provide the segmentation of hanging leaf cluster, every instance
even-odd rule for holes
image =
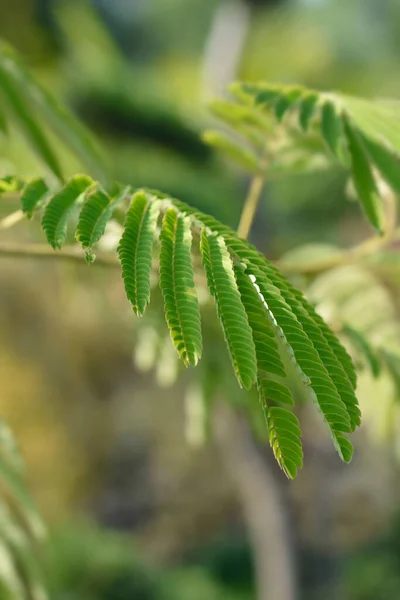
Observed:
[[[370,101],[337,93],[319,92],[298,86],[281,86],[264,83],[254,84],[236,83],[231,86],[232,99],[212,103],[211,109],[215,116],[246,141],[237,141],[221,132],[206,132],[204,139],[252,172],[263,171],[268,175],[268,168],[264,163],[271,162],[271,176],[275,176],[273,167],[276,157],[280,154],[279,133],[290,133],[293,143],[315,156],[325,146],[327,155],[349,171],[359,200],[366,218],[378,233],[384,233],[386,227],[384,205],[379,188],[379,178],[383,179],[395,195],[400,193],[400,103],[392,101]],[[261,160],[266,151],[271,161]],[[281,155],[287,156],[287,143]],[[291,169],[286,165],[288,174]],[[318,146],[318,137],[322,145]],[[293,161],[297,155],[292,155]]]
[[[289,477],[294,477],[303,460],[299,423],[291,408],[294,404],[289,385],[285,359],[289,359],[306,395],[314,402],[327,425],[336,449],[343,460],[350,461],[353,450],[347,435],[360,424],[360,414],[355,394],[356,376],[350,357],[334,335],[305,299],[263,255],[223,224],[176,199],[147,190],[127,191],[112,196],[98,183],[86,176],[76,175],[57,190],[50,190],[44,181],[36,179],[24,183],[8,177],[0,183],[1,189],[20,189],[22,210],[30,217],[37,211],[42,213],[41,223],[48,242],[55,249],[61,249],[67,237],[67,229],[74,211],[79,212],[75,226],[75,236],[90,262],[94,261],[93,247],[101,238],[116,206],[123,200],[130,199],[124,220],[123,232],[117,249],[126,293],[136,315],[143,316],[150,301],[152,269],[157,269],[164,305],[165,319],[178,355],[186,366],[196,366],[202,355],[201,317],[196,288],[193,258],[200,254],[205,281],[214,303],[234,372],[240,386],[247,390],[257,387],[270,434],[270,442],[278,462]]]

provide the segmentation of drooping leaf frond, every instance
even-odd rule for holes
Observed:
[[[294,289],[278,270],[269,263],[264,256],[248,243],[240,239],[228,228],[211,217],[193,209],[181,202],[174,202],[181,210],[192,214],[194,218],[212,231],[218,233],[224,240],[229,251],[241,262],[246,264],[248,272],[253,275],[255,282],[279,329],[287,351],[296,364],[305,384],[310,386],[311,395],[328,426],[337,451],[344,460],[351,460],[351,444],[343,434],[352,432],[360,421],[358,405],[351,381],[354,377],[354,370],[349,367],[350,362],[344,349],[342,353],[347,357],[343,366],[319,326],[312,317],[313,311],[311,306],[306,311],[307,304],[306,300],[299,301],[300,292],[296,295],[291,291]],[[341,347],[337,339],[335,347]],[[332,332],[330,339],[335,338]],[[348,375],[344,369],[350,370]]]
[[[354,449],[345,434],[351,433],[360,422],[360,413],[354,391],[356,383],[355,371],[349,355],[332,332],[300,292],[293,287],[280,271],[250,244],[240,238],[228,227],[184,203],[155,191],[138,190],[133,196],[125,217],[124,228],[118,248],[126,294],[136,314],[142,316],[150,299],[151,274],[159,213],[164,215],[160,233],[159,281],[164,300],[164,312],[175,348],[185,364],[195,366],[201,356],[202,342],[198,301],[194,286],[192,231],[201,240],[200,249],[207,285],[216,307],[235,374],[241,386],[248,390],[256,383],[267,420],[272,447],[279,463],[289,477],[293,477],[301,464],[302,454],[295,415],[281,408],[292,401],[287,380],[294,376],[303,395],[314,402],[327,425],[336,449],[343,460],[350,461]],[[112,197],[100,185],[89,178],[77,176],[57,190],[47,192],[42,224],[49,242],[56,248],[64,242],[72,208],[80,208],[80,199],[84,197],[75,235],[85,250],[91,251],[102,235],[120,197]],[[0,184],[5,189],[26,186],[9,178]],[[32,210],[40,207],[40,203],[31,202]]]
[[[45,182],[40,178],[36,178],[26,183],[26,184],[22,190],[21,195],[22,210],[26,214],[27,218],[31,218],[35,210],[37,210],[45,201],[49,190]]]
[[[77,241],[81,243],[83,249],[91,248],[101,237],[104,233],[107,222],[111,216],[106,212],[110,204],[110,200],[107,194],[100,189],[95,189],[85,194],[85,200],[80,213],[77,226],[76,237]]]
[[[69,148],[79,158],[93,176],[108,181],[107,170],[103,158],[90,134],[82,124],[61,105],[35,80],[18,55],[7,43],[0,41],[0,90],[1,108],[5,110],[5,119],[10,114],[42,162],[58,179],[62,181],[63,172],[57,156],[57,152],[44,133],[40,118],[46,120],[46,125],[51,127],[61,142]]]
[[[366,216],[370,222],[378,232],[382,233],[384,229],[384,212],[382,202],[379,196],[377,188],[369,161],[368,152],[362,142],[361,138],[348,122],[346,122],[345,129],[351,161],[354,185]]]
[[[191,259],[191,249],[192,237],[189,219],[178,214],[176,210],[170,209],[165,213],[160,238],[161,243],[160,256],[160,285],[164,299],[166,320],[176,349],[186,366],[196,366],[202,352],[202,342],[199,306],[194,284],[194,277]]]
[[[77,175],[70,179],[68,183],[58,192],[52,196],[50,200],[46,206],[42,221],[42,227],[49,243],[54,248],[61,248],[65,242],[67,225],[68,219],[72,210],[80,197],[91,184],[92,180],[86,176],[82,175]]]
[[[101,238],[104,235],[107,224],[118,204],[126,198],[130,188],[128,187],[111,199],[102,188],[97,188],[92,191],[88,190],[79,218],[77,226],[76,235],[77,241],[81,243],[83,249],[87,250],[86,256],[91,256],[91,249]]]
[[[217,104],[216,115],[250,143],[249,156],[253,147],[259,156],[257,165],[252,165],[249,170],[254,171],[266,169],[262,161],[263,152],[271,148],[272,157],[271,174],[290,172],[292,167],[284,156],[291,143],[294,148],[299,141],[299,131],[303,133],[301,148],[305,158],[306,135],[315,140],[316,133],[324,143],[328,156],[336,160],[350,172],[357,195],[368,220],[378,232],[383,232],[386,227],[382,199],[375,180],[378,172],[396,194],[400,193],[400,128],[399,124],[400,102],[370,101],[337,93],[319,92],[298,86],[271,85],[263,82],[258,84],[237,83],[230,87],[235,100]],[[283,123],[286,139],[281,128],[275,140],[273,126],[267,131],[258,124],[264,119],[272,118]],[[229,156],[235,160],[239,160],[239,151],[233,148],[236,142],[231,140]],[[280,147],[280,137],[283,141]]]
[[[262,390],[263,395],[269,399],[275,402],[289,406],[294,406],[294,401],[292,393],[286,386],[272,379],[260,378],[258,381],[258,385]]]
[[[319,355],[322,359],[343,401],[346,405],[351,421],[352,430],[360,424],[360,413],[357,400],[354,392],[356,384],[356,374],[349,355],[320,317],[306,300],[303,295],[290,284],[275,267],[269,264],[269,274],[275,280],[275,284],[282,289],[283,295],[310,338]]]
[[[278,403],[289,404],[293,401],[290,391],[283,385],[267,379],[259,379],[258,386],[261,402],[264,412],[269,432],[269,438],[271,446],[278,463],[285,473],[291,480],[297,475],[297,469],[302,467],[303,463],[303,452],[301,442],[301,432],[299,420],[292,412],[285,407],[278,406],[274,406],[273,403]]]
[[[152,262],[152,251],[159,210],[159,205],[157,201],[153,201],[143,192],[137,192],[133,197],[126,216],[125,229],[118,248],[118,252],[122,268],[122,275],[127,296],[135,313],[139,316],[143,316],[146,307],[150,299],[150,278]]]
[[[395,154],[393,150],[386,148],[384,145],[366,137],[367,136],[362,136],[362,140],[373,163],[382,177],[393,191],[399,195],[400,193],[400,155]]]
[[[227,249],[224,240],[217,235],[209,234],[203,228],[201,240],[201,252],[209,289],[211,294],[214,298],[235,373],[240,385],[249,390],[256,381],[257,371],[256,353],[251,330],[246,312],[241,300],[234,275],[233,266]]]
[[[62,171],[57,156],[34,116],[24,94],[24,88],[18,80],[18,75],[19,71],[15,72],[12,60],[2,52],[0,54],[0,96],[2,104],[17,122],[34,151],[53,174],[60,180],[62,180]]]
[[[341,448],[337,432],[351,432],[352,428],[350,418],[344,401],[340,396],[336,386],[328,370],[329,363],[325,362],[328,357],[325,353],[319,354],[313,343],[314,331],[310,323],[302,326],[296,315],[279,290],[272,285],[261,271],[255,269],[254,274],[264,299],[270,308],[283,335],[289,351],[293,353],[294,358],[301,371],[305,376],[311,390],[312,397],[329,427],[335,446],[341,455]]]
[[[310,122],[314,115],[318,101],[318,94],[314,93],[309,93],[304,96],[300,102],[299,107],[299,122],[303,130],[306,131],[309,129]]]
[[[338,158],[340,158],[340,153],[341,143],[343,139],[342,132],[342,123],[340,117],[337,115],[335,106],[332,102],[328,101],[323,103],[321,113],[321,130],[323,138],[334,155]]]
[[[279,376],[284,378],[286,375],[275,336],[275,332],[271,322],[272,318],[266,306],[263,302],[259,292],[241,265],[235,265],[235,274],[238,287],[244,307],[245,307],[251,329],[253,333],[253,338],[256,350],[257,364],[258,371],[263,371],[267,373]]]

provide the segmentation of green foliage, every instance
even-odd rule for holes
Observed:
[[[121,192],[111,199],[100,187],[89,191],[85,194],[85,201],[80,214],[76,232],[76,240],[81,243],[83,249],[88,249],[86,256],[91,255],[91,249],[101,238],[105,232],[106,226],[118,204],[126,198],[129,192],[129,186]]]
[[[368,219],[378,232],[382,233],[384,229],[384,216],[383,207],[379,197],[377,188],[372,171],[369,163],[367,150],[366,150],[358,133],[353,129],[349,123],[346,123],[346,132],[351,160],[352,169],[355,188],[359,197],[364,211]]]
[[[18,123],[35,152],[54,175],[61,180],[62,176],[61,166],[42,129],[32,114],[25,97],[25,90],[21,86],[18,77],[20,70],[16,70],[12,60],[3,49],[0,55],[0,87],[2,102],[12,114],[13,117]]]
[[[212,130],[208,130],[203,135],[204,141],[209,145],[222,152],[241,166],[247,171],[252,172],[257,172],[258,168],[258,162],[257,155],[246,148],[239,146],[228,137],[220,132]]]
[[[157,361],[176,374],[177,354],[185,366],[196,366],[202,356],[203,344],[198,289],[211,295],[224,338],[228,357],[240,386],[248,390],[257,389],[272,451],[288,478],[294,478],[303,464],[300,422],[295,413],[300,396],[314,402],[327,426],[337,452],[344,461],[349,462],[354,451],[348,437],[360,423],[360,412],[355,393],[357,379],[351,356],[336,336],[342,337],[361,372],[366,365],[373,378],[389,376],[394,389],[391,415],[397,416],[400,393],[400,349],[384,335],[379,340],[369,324],[356,324],[345,314],[327,314],[338,335],[331,330],[307,299],[256,249],[223,224],[176,199],[153,190],[111,187],[103,161],[86,130],[31,77],[10,47],[0,45],[0,130],[8,135],[9,121],[16,124],[50,173],[49,180],[40,178],[24,181],[15,176],[0,179],[0,194],[20,194],[24,216],[42,215],[42,228],[51,247],[62,250],[71,227],[89,265],[97,258],[93,252],[113,218],[124,226],[118,249],[126,294],[136,315],[143,316],[149,303],[154,282],[158,279],[165,307],[154,328],[142,329],[146,343],[150,333],[156,331]],[[321,93],[298,86],[274,86],[263,84],[236,84],[231,88],[235,99],[213,102],[212,113],[246,143],[218,131],[205,132],[204,140],[253,174],[277,176],[308,169],[319,153],[326,159],[323,166],[333,160],[350,172],[359,202],[370,224],[381,234],[388,230],[380,183],[382,178],[396,195],[400,192],[400,128],[398,120],[399,104],[380,101],[373,102],[332,93]],[[8,502],[0,502],[0,598],[41,600],[45,597],[33,546],[42,535],[42,526],[26,488],[20,461],[5,429],[0,430],[0,482]],[[151,586],[146,577],[135,571],[111,577],[101,598],[113,598],[122,593],[148,598],[164,597],[161,586]],[[90,175],[77,175],[66,182],[58,151],[46,132],[48,127],[86,166]],[[189,577],[183,597],[221,597],[208,582]],[[335,276],[328,297],[342,308],[348,301],[340,297],[341,273],[328,273]],[[164,315],[173,344],[164,353],[166,336],[159,332]],[[208,374],[214,354],[207,344],[201,366]],[[364,313],[386,315],[385,306],[376,311],[368,296]],[[190,401],[207,404],[203,391],[195,390]],[[309,296],[323,315],[320,299],[309,288]],[[393,337],[398,333],[391,315],[386,324]],[[97,590],[90,588],[90,598],[97,597]],[[127,554],[125,546],[118,559]],[[318,276],[313,284],[322,284]]]
[[[186,366],[196,366],[202,352],[200,317],[199,306],[194,284],[194,276],[191,261],[191,249],[192,237],[189,219],[180,215],[173,209],[169,209],[164,216],[160,238],[161,242],[160,259],[160,284],[164,299],[166,320],[170,330],[173,343]]]
[[[351,458],[347,441],[341,432],[352,432],[361,419],[358,405],[351,382],[354,378],[354,368],[343,348],[340,353],[347,358],[342,366],[331,344],[335,343],[336,349],[342,347],[324,323],[321,328],[321,319],[304,298],[263,255],[252,246],[239,238],[227,228],[211,217],[202,214],[179,201],[178,207],[187,212],[191,212],[194,217],[222,237],[231,253],[241,262],[246,265],[247,272],[259,289],[261,295],[277,326],[278,339],[282,341],[286,352],[295,363],[300,378],[306,386],[310,386],[311,396],[328,424],[335,446],[340,456],[346,460]]]
[[[46,205],[42,221],[42,227],[49,243],[54,249],[60,249],[65,242],[68,217],[79,200],[80,196],[84,193],[91,183],[91,179],[85,176],[77,175],[70,179],[64,187],[52,196]]]
[[[61,141],[65,145],[85,164],[91,174],[104,181],[108,181],[107,170],[102,157],[93,141],[91,134],[33,78],[15,51],[4,42],[0,40],[0,89],[1,109],[5,111],[4,124],[9,114],[18,126],[29,142],[37,155],[53,175],[62,180],[63,172],[57,155],[57,151],[49,141],[44,129],[49,126]]]
[[[339,160],[343,160],[342,155],[343,129],[343,125],[339,115],[337,113],[335,105],[329,101],[323,103],[321,111],[321,132],[325,141],[332,152]]]
[[[317,275],[309,286],[307,292],[309,297],[319,310],[328,315],[352,355],[359,374],[358,385],[358,393],[367,426],[374,437],[393,441],[393,445],[397,447],[400,388],[400,325],[398,319],[397,299],[395,295],[397,271],[392,269],[398,264],[398,253],[378,252],[358,264],[342,265]],[[308,260],[312,260],[312,248],[308,247]],[[319,257],[320,249],[319,245],[315,251]]]
[[[242,302],[245,307],[252,332],[256,351],[257,367],[260,372],[264,372],[281,377],[285,378],[285,369],[280,354],[278,344],[276,338],[271,315],[266,306],[261,300],[259,292],[250,279],[241,265],[235,265],[235,275]]]
[[[259,379],[258,386],[260,397],[268,427],[270,443],[278,463],[289,478],[294,478],[297,473],[297,468],[301,468],[303,464],[303,454],[301,442],[301,431],[298,419],[292,412],[285,407],[275,406],[271,405],[272,402],[284,404],[293,404],[292,396],[288,388],[274,381],[263,379]]]
[[[324,141],[330,157],[337,160],[343,167],[349,170],[362,208],[371,225],[381,234],[386,230],[384,211],[377,184],[377,175],[381,176],[395,193],[400,192],[400,128],[398,122],[399,104],[395,102],[369,101],[336,93],[317,92],[298,86],[281,86],[264,83],[255,84],[235,83],[231,88],[234,100],[211,106],[216,116],[226,123],[238,134],[245,138],[250,147],[245,153],[252,157],[251,147],[259,154],[258,165],[252,167],[251,171],[269,171],[273,176],[277,173],[284,175],[292,171],[294,164],[287,164],[286,157],[288,148],[296,149],[300,144],[300,150],[306,160],[307,139],[314,139],[317,135]],[[227,153],[228,142],[220,146],[229,156],[243,164],[242,145],[232,140]],[[273,128],[270,123],[271,115],[280,123],[285,119],[282,126]],[[260,127],[260,121],[264,118],[269,125],[267,129]],[[298,138],[299,129],[303,134],[302,140]],[[265,153],[269,158],[267,167],[265,159]]]
[[[152,266],[156,266],[153,254],[156,238],[160,237],[161,245],[159,271],[166,321],[176,348],[185,365],[195,365],[200,357],[202,345],[198,303],[195,290],[192,263],[196,255],[191,248],[192,235],[201,240],[200,248],[208,288],[214,300],[235,374],[241,386],[248,390],[259,380],[277,379],[286,388],[285,380],[289,377],[287,363],[291,364],[303,393],[315,403],[327,425],[338,453],[346,461],[351,460],[352,446],[344,434],[353,432],[360,421],[360,413],[354,392],[355,372],[350,358],[335,336],[307,301],[261,253],[218,221],[177,200],[156,192],[140,190],[133,193],[118,250],[126,293],[135,313],[142,317],[150,300]],[[107,217],[112,218],[111,205],[114,201],[98,184],[87,177],[77,176],[49,196],[41,223],[52,246],[60,248],[65,239],[68,219],[80,196],[88,190],[78,221],[76,236],[85,250],[96,238],[95,230],[104,232]],[[281,443],[277,452],[277,439],[283,437],[284,420],[274,424],[268,408],[267,422],[276,432],[270,439],[279,462],[288,476],[295,476],[294,465],[300,466],[300,459],[293,460],[293,449]],[[282,394],[267,396],[265,390],[278,389],[264,385],[258,388],[263,406],[285,404]],[[289,433],[293,417],[286,416]],[[159,218],[162,213],[164,217],[159,235]]]
[[[40,178],[36,178],[26,183],[21,192],[21,199],[22,209],[28,219],[31,218],[35,210],[40,207],[45,200],[48,192],[48,188],[45,182]]]
[[[128,299],[131,303],[134,311],[138,316],[143,316],[146,307],[150,300],[150,278],[152,263],[152,250],[159,211],[159,202],[152,202],[145,192],[137,192],[133,197],[130,207],[127,213],[124,232],[118,248],[118,252],[121,263],[125,289]]]
[[[0,181],[0,193],[21,192],[22,208],[27,217],[43,211],[42,226],[51,247],[61,249],[67,238],[68,225],[74,223],[75,238],[85,252],[88,264],[96,260],[93,250],[100,241],[111,218],[123,224],[123,232],[117,249],[126,293],[135,313],[142,317],[150,300],[152,284],[158,277],[164,302],[165,318],[177,353],[186,366],[195,366],[203,353],[199,303],[194,282],[207,289],[214,301],[233,369],[240,386],[248,390],[257,387],[269,430],[270,442],[278,462],[289,477],[294,477],[302,463],[301,434],[296,417],[290,408],[292,379],[298,394],[314,402],[328,428],[337,452],[344,461],[351,460],[353,449],[347,436],[360,424],[360,412],[355,394],[356,374],[350,355],[306,298],[255,248],[222,223],[169,195],[144,189],[134,191],[102,183],[104,171],[95,181],[86,175],[78,175],[65,182],[49,185],[42,179],[24,182],[13,176]],[[336,94],[319,93],[297,86],[286,87],[263,84],[236,84],[231,88],[236,100],[218,101],[211,106],[214,114],[247,141],[245,147],[217,132],[205,134],[207,140],[244,166],[260,175],[266,170],[286,172],[292,168],[291,145],[299,150],[304,164],[318,152],[325,153],[350,171],[359,200],[370,223],[381,233],[386,229],[383,205],[378,193],[378,172],[395,192],[400,188],[397,168],[400,150],[400,134],[395,103],[369,102]],[[61,173],[39,123],[27,109],[27,99],[31,94],[48,122],[77,154],[93,165],[100,164],[85,131],[38,86],[10,50],[2,46],[0,54],[0,87],[22,129],[50,170],[61,180]],[[348,328],[347,333],[376,373],[377,365],[367,343]],[[201,267],[196,245],[200,242]],[[129,209],[124,206],[130,195]]]
[[[204,564],[186,564],[182,566],[169,565],[165,567],[153,564],[143,559],[143,553],[132,535],[96,527],[92,524],[83,522],[78,525],[69,524],[50,535],[44,554],[44,570],[51,600],[145,600],[237,600],[248,600],[252,599],[251,586],[251,566],[247,549],[232,547],[232,540],[227,548],[221,548],[217,554],[214,549],[207,548],[208,561]]]
[[[7,193],[11,193],[20,191],[23,186],[23,182],[17,177],[12,175],[13,176],[6,176],[1,179],[0,188],[0,195]]]
[[[400,157],[391,150],[367,137],[363,136],[363,141],[367,149],[368,153],[371,157],[374,164],[380,173],[382,177],[393,190],[398,194],[400,193]]]
[[[223,330],[235,373],[240,384],[249,391],[255,382],[257,371],[257,362],[254,343],[245,308],[242,303],[240,295],[235,278],[230,255],[222,237],[209,233],[203,228],[201,240],[201,251],[209,289],[215,300],[217,311]]]
[[[44,527],[26,487],[24,465],[20,457],[10,430],[4,423],[0,421],[0,557],[0,587],[1,597],[5,600],[46,600],[47,596],[44,589],[40,567],[37,560],[37,549],[44,536]]]

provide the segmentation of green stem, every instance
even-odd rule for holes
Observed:
[[[63,249],[56,251],[47,244],[16,244],[5,242],[0,242],[0,256],[14,258],[22,257],[29,258],[56,259],[61,259],[80,263],[84,263],[85,256],[80,246],[65,246]],[[111,267],[119,266],[119,262],[116,255],[112,255],[97,253],[94,265],[113,266]]]
[[[238,236],[243,239],[247,239],[253,223],[265,181],[265,174],[267,167],[268,160],[267,151],[265,151],[260,161],[259,172],[252,178],[247,196],[243,206],[237,232]]]
[[[237,232],[239,237],[243,239],[247,239],[249,233],[256,213],[264,183],[264,179],[263,175],[259,174],[252,179],[248,194],[244,204]]]

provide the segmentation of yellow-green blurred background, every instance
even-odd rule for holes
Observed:
[[[394,600],[400,597],[400,511],[399,468],[395,445],[384,425],[374,428],[373,417],[355,438],[356,456],[351,466],[340,465],[328,439],[305,409],[305,466],[296,481],[288,483],[275,465],[268,448],[258,446],[244,427],[237,429],[220,417],[229,431],[211,431],[205,444],[195,422],[197,381],[192,374],[177,369],[165,324],[159,324],[158,357],[153,357],[149,342],[159,318],[156,310],[139,329],[126,301],[119,273],[114,269],[1,257],[0,262],[0,415],[11,425],[27,463],[31,490],[51,531],[43,559],[52,600],[249,600],[258,598],[254,564],[263,565],[277,594],[261,600]],[[206,110],[207,101],[222,93],[232,78],[301,84],[363,95],[400,97],[400,0],[0,0],[0,36],[13,44],[45,87],[71,108],[97,135],[115,179],[131,185],[162,189],[236,227],[248,183],[246,174],[227,163],[201,142],[200,132],[215,123]],[[268,183],[250,239],[272,259],[302,244],[314,243],[350,246],[369,234],[357,206],[345,197],[346,176],[334,168]],[[16,172],[29,177],[41,171],[19,135],[0,139],[0,175]],[[23,223],[2,234],[5,240],[43,240],[38,225],[29,229]],[[375,390],[367,379],[360,386],[367,407],[385,402],[385,384]],[[205,351],[210,367],[217,359],[211,331]],[[73,158],[64,156],[70,173],[80,169]],[[227,399],[236,402],[234,386],[226,383]],[[279,596],[281,580],[288,580],[288,596]],[[287,560],[270,568],[274,554]],[[1,216],[14,208],[2,203]]]

